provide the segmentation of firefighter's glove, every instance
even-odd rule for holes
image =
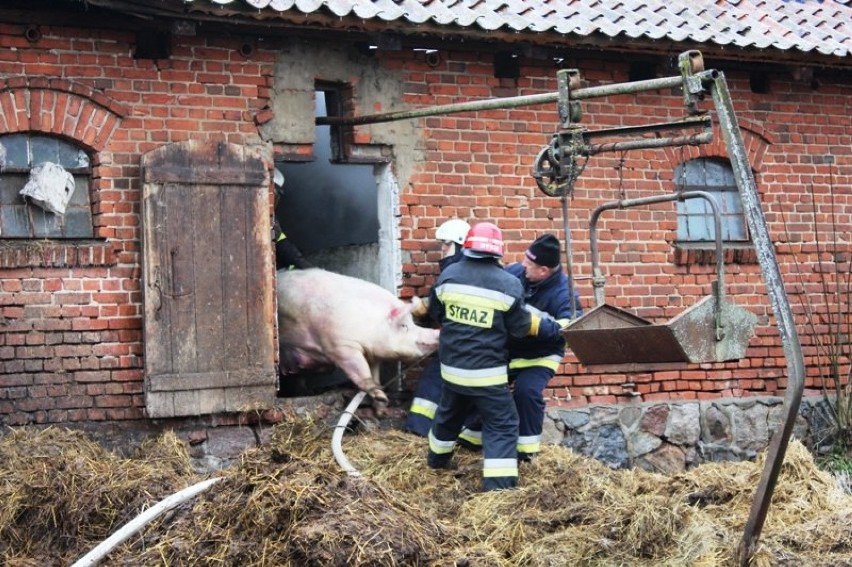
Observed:
[[[541,318],[537,315],[531,315],[531,322],[529,331],[527,335],[533,337],[538,336],[540,328],[541,322]]]
[[[555,320],[548,318],[543,320],[542,318],[536,315],[532,315],[530,328],[528,336],[535,337],[540,337],[547,340],[560,337],[563,331],[567,328],[570,321],[569,319],[563,319]]]
[[[429,302],[428,298],[423,299],[416,296],[411,299],[412,308],[411,312],[413,317],[420,318],[424,317],[428,313]]]

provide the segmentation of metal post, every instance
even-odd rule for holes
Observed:
[[[579,102],[572,102],[572,92],[580,83],[579,71],[575,69],[563,69],[557,72],[558,98],[558,113],[560,120],[560,129],[569,129],[574,121],[579,121],[581,116]],[[566,270],[569,288],[570,306],[570,317],[575,319],[577,311],[576,298],[574,291],[573,256],[571,242],[570,224],[568,213],[568,187],[564,187],[561,197],[561,202],[564,232],[566,266]],[[564,160],[560,157],[560,163]]]
[[[748,565],[763,526],[801,401],[804,381],[804,364],[801,346],[766,222],[760,203],[751,169],[745,154],[745,150],[723,73],[719,72],[710,85],[721,130],[732,166],[763,276],[767,289],[785,354],[788,371],[788,382],[784,403],[784,418],[771,440],[764,468],[737,553],[737,562],[744,567]]]
[[[575,318],[577,313],[576,296],[574,292],[575,283],[573,273],[573,257],[571,243],[570,224],[568,214],[568,198],[567,194],[562,194],[561,201],[563,220],[563,224],[565,236],[565,245],[566,271],[569,285],[570,305],[570,318]]]

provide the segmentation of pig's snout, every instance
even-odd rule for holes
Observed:
[[[439,330],[434,330],[429,332],[423,333],[417,342],[417,347],[423,355],[431,354],[437,350],[439,343]]]

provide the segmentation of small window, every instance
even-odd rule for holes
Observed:
[[[28,239],[37,238],[66,239],[93,238],[93,227],[90,200],[90,157],[84,150],[69,142],[58,138],[28,133],[17,133],[0,136],[0,237],[5,239],[20,238]],[[30,179],[30,172],[36,167],[47,162],[58,164],[74,178],[74,190],[62,216],[49,212],[30,202],[20,193]]]
[[[711,194],[716,198],[721,218],[722,240],[726,242],[744,242],[749,241],[742,204],[731,166],[727,160],[700,158],[685,162],[676,168],[675,181],[678,188],[685,191],[703,191]],[[677,238],[679,242],[715,242],[714,219],[713,211],[705,199],[696,198],[677,202],[678,228]]]

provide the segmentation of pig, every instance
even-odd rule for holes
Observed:
[[[439,331],[415,325],[411,312],[417,304],[403,302],[390,292],[374,283],[316,268],[301,270],[281,270],[277,272],[278,323],[281,373],[285,375],[301,371],[318,371],[337,366],[361,390],[370,395],[377,409],[383,409],[389,401],[378,380],[378,364],[383,361],[414,360],[428,355],[437,350]]]

